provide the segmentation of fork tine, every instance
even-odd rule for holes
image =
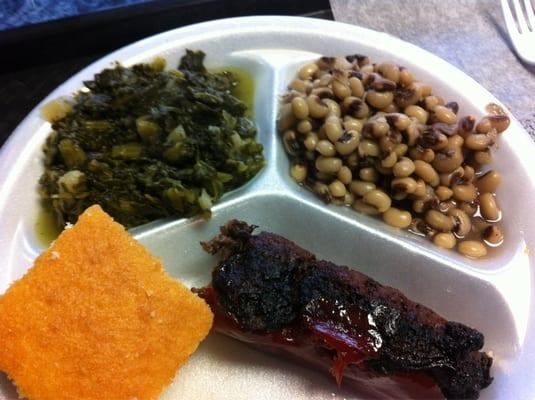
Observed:
[[[514,6],[516,17],[517,22],[520,30],[520,33],[528,33],[529,29],[526,22],[526,19],[522,10],[521,5],[519,0],[512,0]]]
[[[519,35],[518,29],[515,22],[508,0],[501,0],[502,9],[507,29],[511,38],[515,37]]]
[[[535,32],[535,17],[534,8],[530,0],[524,0],[524,3],[528,18],[530,26],[531,26],[531,31]]]

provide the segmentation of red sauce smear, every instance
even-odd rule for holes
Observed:
[[[300,354],[304,360],[316,357],[319,362],[331,363],[330,371],[340,386],[346,368],[352,364],[355,368],[351,369],[348,376],[350,381],[362,383],[361,379],[366,377],[368,384],[373,386],[389,380],[410,387],[410,382],[416,383],[418,387],[424,390],[434,388],[431,392],[414,393],[410,397],[429,399],[442,397],[436,395],[436,385],[432,378],[423,372],[398,373],[388,376],[376,375],[358,365],[369,359],[378,358],[382,342],[372,317],[356,306],[347,307],[337,301],[322,299],[313,301],[308,304],[302,317],[303,323],[289,326],[276,331],[266,332],[252,332],[243,330],[233,316],[226,311],[219,301],[216,291],[211,287],[193,290],[210,305],[215,316],[214,326],[218,331],[242,341],[256,345],[264,346],[270,350],[283,349],[294,356]],[[319,347],[336,353],[334,357],[319,356],[317,352]]]
[[[375,329],[372,317],[356,306],[346,306],[336,300],[329,300],[321,298],[311,301],[305,308],[304,320],[314,337],[325,347],[337,352],[330,370],[339,385],[341,384],[345,368],[350,364],[357,364],[372,358],[377,358],[382,342],[379,334]]]

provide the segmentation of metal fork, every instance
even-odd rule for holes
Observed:
[[[530,0],[523,0],[525,11],[521,8],[520,0],[511,0],[513,4],[514,10],[515,18],[511,9],[509,0],[501,0],[502,8],[508,32],[515,49],[520,58],[526,62],[531,64],[535,64],[535,16],[534,7]]]

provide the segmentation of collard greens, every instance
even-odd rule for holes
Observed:
[[[120,223],[130,227],[168,216],[184,217],[199,214],[208,216],[211,205],[225,193],[247,182],[263,167],[262,145],[255,141],[256,130],[252,122],[245,117],[246,105],[232,94],[238,82],[230,72],[210,73],[203,67],[204,53],[188,51],[175,70],[164,70],[165,63],[157,60],[151,64],[140,64],[127,68],[119,65],[95,75],[94,80],[84,83],[87,89],[76,94],[71,111],[62,118],[53,122],[53,129],[44,146],[45,160],[45,171],[40,179],[40,192],[43,199],[51,205],[58,218],[58,224],[74,223],[79,215],[90,205],[99,204]]]

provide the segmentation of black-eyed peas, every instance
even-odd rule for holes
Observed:
[[[464,171],[464,179],[468,181],[473,181],[473,180],[475,177],[475,170],[472,166],[468,165],[466,165],[463,167]]]
[[[330,116],[334,116],[340,118],[341,116],[341,110],[339,104],[334,100],[329,98],[325,98],[324,97],[323,102],[328,108],[328,115]]]
[[[407,128],[404,132],[406,139],[407,145],[411,147],[416,145],[418,140],[420,137],[422,133],[421,125],[411,120],[411,122]],[[411,150],[415,150],[417,149],[413,147]]]
[[[399,107],[403,109],[420,101],[422,97],[422,91],[421,87],[411,83],[410,85],[403,87],[397,89],[395,93],[394,100],[395,104]]]
[[[372,182],[357,180],[355,180],[351,182],[350,187],[351,192],[356,195],[361,197],[365,195],[367,193],[375,189],[376,189],[376,185]]]
[[[412,220],[412,216],[410,212],[398,209],[399,208],[391,207],[385,211],[382,215],[385,222],[390,225],[396,227],[404,229],[408,228],[411,224]]]
[[[469,203],[473,201],[477,198],[477,189],[473,184],[470,183],[466,184],[454,185],[452,189],[453,193],[453,197],[457,200],[467,202]]]
[[[401,86],[408,87],[413,83],[413,77],[411,72],[405,68],[401,67],[400,70],[399,82]]]
[[[402,157],[393,167],[393,175],[400,178],[407,177],[413,174],[415,170],[415,165],[413,161],[409,158],[407,157]]]
[[[327,75],[323,77],[322,78],[322,79],[315,81],[317,84],[314,88],[314,84],[313,83],[313,88],[310,93],[311,95],[315,95],[324,101],[322,102],[325,103],[325,100],[334,98],[334,93],[332,89],[328,87],[324,86],[321,86],[322,82],[326,80],[325,77],[331,77]]]
[[[383,167],[380,160],[376,160],[374,164],[375,169],[382,175],[391,175],[392,173],[392,169],[390,168]]]
[[[345,196],[346,192],[346,187],[342,182],[338,180],[335,180],[329,184],[328,187],[331,196],[340,198],[341,197]]]
[[[470,216],[474,216],[476,213],[478,209],[476,205],[474,203],[460,202],[458,204],[458,208],[465,212],[466,214]]]
[[[382,112],[387,113],[398,113],[400,111],[398,107],[393,103],[392,103],[384,109],[383,108]]]
[[[315,165],[316,169],[320,172],[331,174],[337,173],[341,169],[342,165],[342,159],[335,157],[331,157],[319,156],[316,160]]]
[[[494,193],[498,187],[501,182],[501,174],[495,170],[491,170],[486,173],[478,178],[475,183],[481,193]]]
[[[455,200],[448,200],[446,201],[441,201],[438,205],[437,210],[443,213],[447,213],[446,214],[452,209],[455,208],[457,204]]]
[[[296,163],[297,164],[293,164],[290,170],[290,173],[292,177],[296,182],[300,183],[304,182],[307,176],[307,168],[306,166],[302,164]]]
[[[392,168],[396,163],[398,158],[396,153],[392,151],[393,152],[391,152],[381,160],[381,166],[384,168]]]
[[[328,186],[324,183],[319,181],[316,181],[313,186],[312,189],[324,202],[328,202],[332,201],[332,198],[329,192]]]
[[[407,145],[403,143],[399,143],[394,146],[392,150],[393,151],[397,154],[398,158],[399,159],[403,157],[407,152],[408,151],[408,147]]]
[[[417,179],[416,182],[416,188],[413,193],[416,198],[421,198],[427,195],[427,186],[425,182],[421,179]]]
[[[393,101],[394,97],[393,92],[382,92],[374,90],[371,90],[366,93],[366,100],[369,105],[380,110],[384,109],[390,105]]]
[[[445,248],[446,249],[450,249],[454,248],[456,244],[456,240],[455,236],[451,233],[441,232],[442,233],[437,233],[433,238],[433,242],[439,247]]]
[[[425,216],[425,221],[433,228],[439,231],[446,232],[451,232],[454,226],[454,222],[452,218],[436,210],[428,210]]]
[[[298,122],[296,129],[299,133],[305,134],[311,131],[312,131],[312,124],[310,120],[303,120]]]
[[[362,98],[365,92],[364,87],[361,80],[355,77],[353,77],[349,79],[349,86],[351,90],[351,95],[360,98]]]
[[[460,182],[464,175],[464,169],[460,166],[454,170],[450,172],[446,173],[442,173],[439,175],[440,179],[440,184],[444,186],[451,187],[454,185],[458,184]]]
[[[392,180],[391,185],[392,189],[397,192],[402,192],[407,194],[411,194],[415,192],[417,190],[418,186],[417,182],[412,178],[408,177],[404,177],[402,178],[396,178]]]
[[[452,189],[446,186],[440,185],[442,186],[438,186],[435,190],[435,192],[440,201],[444,201],[448,200],[452,197],[453,193]]]
[[[495,143],[495,137],[489,133],[482,134],[468,134],[465,138],[465,147],[471,150],[481,151],[486,149],[491,146]]]
[[[448,145],[448,139],[446,135],[432,128],[424,130],[418,142],[419,145],[426,149],[429,155],[422,154],[422,160],[428,162],[432,162],[435,158],[435,151],[439,151],[445,149]],[[433,150],[433,152],[429,152],[429,150]]]
[[[503,114],[499,114],[493,115],[492,114],[485,117],[489,119],[490,123],[490,124],[498,133],[502,133],[504,131],[509,127],[510,123],[510,119],[507,115]]]
[[[459,106],[457,102],[453,101],[445,104],[443,105],[447,108],[450,109],[453,113],[457,114],[459,110]]]
[[[444,100],[441,97],[432,95],[430,96],[425,97],[424,101],[424,105],[426,110],[433,110],[435,106],[444,104]]]
[[[510,119],[497,104],[478,120],[473,116],[459,115],[459,104],[434,94],[431,85],[416,80],[407,68],[388,62],[373,65],[367,57],[355,55],[345,57],[325,57],[301,67],[282,100],[278,123],[285,149],[291,156],[290,174],[293,179],[316,193],[324,202],[347,206],[369,215],[381,215],[386,224],[420,234],[442,248],[452,248],[469,257],[483,257],[489,247],[495,247],[503,242],[503,233],[498,224],[501,214],[494,195],[502,177],[494,169],[486,173],[480,169],[492,161],[491,151],[498,137],[510,125]]]
[[[429,164],[433,162],[436,156],[435,152],[430,148],[424,148],[420,156],[420,160],[425,162]]]
[[[457,116],[451,109],[441,105],[438,105],[433,108],[434,116],[439,122],[442,122],[448,124],[453,124],[457,122]]]
[[[340,80],[336,79],[334,79],[332,85],[334,95],[339,99],[343,100],[344,98],[349,97],[352,93],[352,91],[349,85],[349,82],[344,82]]]
[[[305,94],[308,86],[306,82],[300,79],[295,79],[290,83],[289,88],[291,89]]]
[[[360,179],[367,182],[375,182],[379,179],[378,173],[376,169],[371,167],[368,167],[360,169],[359,174]]]
[[[492,125],[489,119],[484,117],[475,125],[475,129],[477,133],[481,134],[485,134],[489,132],[492,128]]]
[[[475,258],[479,258],[483,257],[487,254],[487,250],[483,243],[479,241],[473,240],[468,240],[462,241],[458,244],[458,251],[462,254],[468,257]]]
[[[501,230],[497,225],[490,225],[484,229],[482,233],[482,238],[485,242],[494,247],[501,244],[503,242],[504,238],[503,232]]]
[[[372,140],[366,139],[360,141],[358,145],[358,155],[361,157],[375,157],[379,156],[380,152],[380,149],[376,142]]]
[[[415,213],[420,214],[421,214],[424,212],[425,206],[425,202],[421,199],[417,199],[413,201],[412,205],[412,209]]]
[[[311,133],[308,133],[304,141],[304,147],[309,151],[314,151],[319,140],[317,133],[313,132],[309,132]]]
[[[350,206],[354,203],[355,199],[354,195],[350,192],[346,192],[343,202],[344,202],[344,205]]]
[[[321,140],[317,143],[316,147],[316,151],[322,155],[328,157],[332,157],[336,155],[336,150],[334,145],[328,140]]]
[[[360,70],[364,73],[366,74],[370,74],[374,72],[374,66],[370,64],[366,64],[368,65],[363,65]]]
[[[472,228],[471,220],[468,214],[462,210],[457,208],[450,208],[446,213],[453,218],[454,222],[454,226],[453,230],[457,236],[463,238],[467,236],[470,232]]]
[[[317,95],[312,94],[307,97],[306,101],[309,111],[309,115],[313,118],[322,118],[328,115],[329,109],[327,105],[325,105]]]
[[[297,119],[302,120],[306,119],[309,115],[309,110],[307,102],[304,98],[300,97],[296,97],[291,100],[292,111],[294,115]]]
[[[410,118],[405,114],[397,112],[392,112],[394,113],[388,113],[384,115],[385,119],[388,123],[389,125],[394,127],[400,131],[403,131],[407,129],[411,122]]]
[[[362,121],[346,115],[344,118],[343,123],[344,129],[348,131],[352,130],[356,131],[360,133],[362,131],[363,125]]]
[[[414,173],[421,178],[427,183],[434,187],[439,185],[440,181],[438,173],[435,170],[429,163],[421,160],[417,160],[413,162],[415,167]]]
[[[406,107],[404,111],[405,114],[410,117],[416,118],[421,124],[425,124],[427,121],[429,114],[426,110],[421,107],[417,105],[411,105],[407,107]]]
[[[282,106],[280,110],[278,122],[278,128],[280,131],[284,131],[292,127],[296,122],[296,120],[292,110],[292,107],[290,103],[287,103]]]
[[[483,193],[479,195],[479,200],[480,210],[481,214],[487,221],[492,222],[496,221],[500,219],[500,211],[496,202],[494,195],[491,193]]]
[[[378,72],[387,79],[395,83],[398,83],[400,78],[400,70],[398,66],[396,64],[385,62],[386,63],[379,64],[377,67]]]
[[[315,63],[310,63],[303,66],[299,69],[298,75],[300,79],[305,80],[310,80],[312,79],[314,75],[319,69],[318,65]]]
[[[359,158],[357,152],[354,152],[348,156],[344,158],[344,160],[347,166],[353,171],[353,170],[358,171],[359,165]]]
[[[389,209],[391,205],[391,200],[389,196],[384,192],[377,189],[375,189],[370,191],[363,196],[363,201],[367,204],[372,206],[376,208],[378,212],[382,213]]]
[[[389,136],[384,136],[379,139],[379,144],[380,150],[384,153],[389,153],[393,151],[395,151],[396,146],[397,146],[393,139]]]
[[[369,109],[367,105],[364,101],[357,97],[349,96],[344,99],[342,104],[342,108],[344,113],[358,119],[364,118],[368,117]]]
[[[352,171],[346,166],[342,166],[344,167],[341,167],[337,174],[338,179],[345,185],[349,185],[352,181]]]
[[[472,132],[475,126],[476,122],[476,120],[474,116],[469,115],[462,118],[460,120],[458,124],[458,134],[463,137]]]
[[[374,138],[381,138],[387,135],[390,129],[389,125],[386,121],[386,119],[381,116],[381,117],[370,120],[364,125],[362,133],[367,137]]]
[[[378,92],[391,92],[396,89],[396,83],[388,79],[381,77],[381,75],[377,74],[373,74],[373,79],[369,85],[370,88]],[[392,95],[392,100],[393,98],[393,93]]]
[[[299,144],[297,141],[296,132],[292,130],[288,130],[284,132],[283,137],[283,142],[286,152],[291,155],[295,156],[299,154],[300,148]]]
[[[421,91],[421,98],[424,98],[432,94],[432,89],[431,85],[428,84],[423,82],[414,82],[414,86],[419,87]]]
[[[371,215],[378,215],[381,213],[375,207],[366,203],[362,200],[360,199],[356,199],[352,205],[353,209],[364,214]]]
[[[476,151],[474,154],[474,160],[480,165],[486,165],[491,163],[492,161],[492,155],[489,149],[487,149],[483,151]]]
[[[344,133],[344,129],[343,131],[339,118],[335,116],[331,116],[326,119],[323,128],[328,139],[334,144]]]
[[[460,167],[464,161],[463,153],[459,147],[454,149],[448,150],[445,152],[438,152],[432,162],[433,167],[440,173],[448,173],[453,171]]]
[[[344,132],[336,141],[334,144],[336,150],[339,154],[343,156],[347,156],[351,154],[356,150],[359,145],[360,141],[360,134],[356,131],[350,130]]]

